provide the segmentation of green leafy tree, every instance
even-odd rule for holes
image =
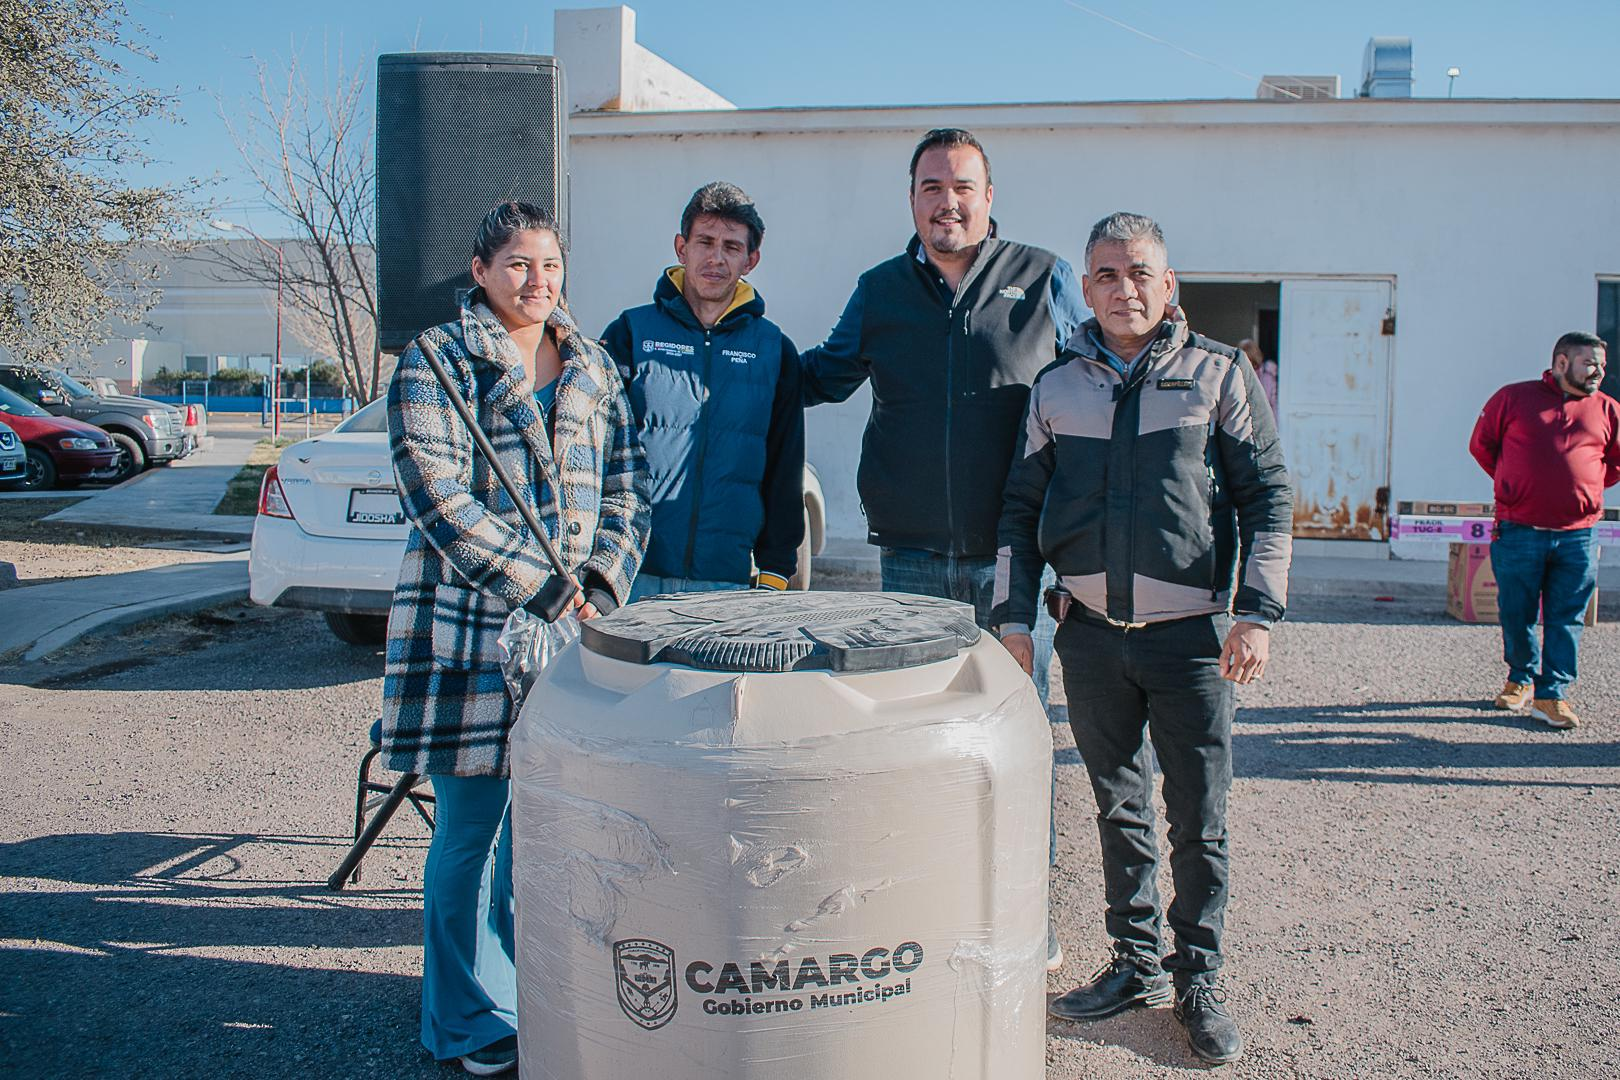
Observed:
[[[154,119],[170,118],[171,96],[143,86],[123,64],[154,56],[126,25],[127,9],[119,0],[0,0],[0,349],[28,364],[58,364],[84,355],[122,325],[141,323],[158,298],[159,256],[182,246],[199,182],[170,186],[137,183],[130,175],[147,161],[145,131]]]

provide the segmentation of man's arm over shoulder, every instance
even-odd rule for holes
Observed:
[[[1056,340],[1056,350],[1060,351],[1084,323],[1087,311],[1079,282],[1070,263],[1058,256],[1054,265],[1050,280],[1048,303]]]
[[[1242,562],[1232,611],[1240,620],[1248,615],[1267,622],[1281,619],[1285,611],[1292,542],[1293,497],[1272,412],[1264,403],[1264,393],[1252,365],[1240,358],[1230,360],[1222,383],[1214,440],[1237,517]]]
[[[1042,393],[1046,384],[1038,377],[1031,391],[1023,429],[1004,490],[1003,506],[998,526],[998,547],[989,624],[999,627],[1011,624],[1026,629],[1034,625],[1039,600],[1038,592],[1044,561],[1039,546],[1040,517],[1056,462],[1054,437],[1042,411]]]
[[[801,356],[803,405],[807,406],[847,400],[869,377],[870,369],[862,355],[862,329],[865,301],[865,281],[864,276],[858,283],[830,335],[821,345],[805,351]]]
[[[798,351],[784,333],[782,337],[782,353],[767,437],[765,465],[761,486],[764,520],[754,550],[761,585],[784,589],[797,569],[797,555],[804,533],[803,473],[805,448],[802,375]]]
[[[1509,388],[1505,387],[1496,392],[1486,403],[1474,427],[1469,446],[1470,453],[1488,475],[1494,477],[1499,460],[1509,401]]]

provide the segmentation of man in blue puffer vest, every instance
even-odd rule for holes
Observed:
[[[803,486],[804,432],[800,363],[793,342],[764,316],[764,300],[743,277],[759,263],[764,225],[751,199],[734,184],[715,182],[698,189],[686,206],[674,244],[677,262],[657,279],[652,303],[624,311],[604,332],[603,341],[623,376],[647,458],[652,504],[652,536],[630,598],[669,592],[788,587],[804,532]]]

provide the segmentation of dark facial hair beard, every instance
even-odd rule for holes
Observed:
[[[1571,379],[1566,368],[1566,373],[1559,376],[1559,381],[1565,392],[1578,397],[1589,397],[1598,390],[1601,385],[1601,379],[1595,373],[1589,374],[1587,381],[1577,382]]]

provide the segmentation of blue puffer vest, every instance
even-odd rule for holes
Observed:
[[[704,329],[683,297],[673,268],[658,279],[653,303],[625,311],[622,317],[630,331],[631,365],[622,371],[647,458],[653,531],[641,568],[646,574],[743,583],[750,581],[753,550],[763,523],[762,483],[773,400],[783,353],[782,331],[763,317],[764,301],[748,282],[739,283],[734,304],[712,329]]]

